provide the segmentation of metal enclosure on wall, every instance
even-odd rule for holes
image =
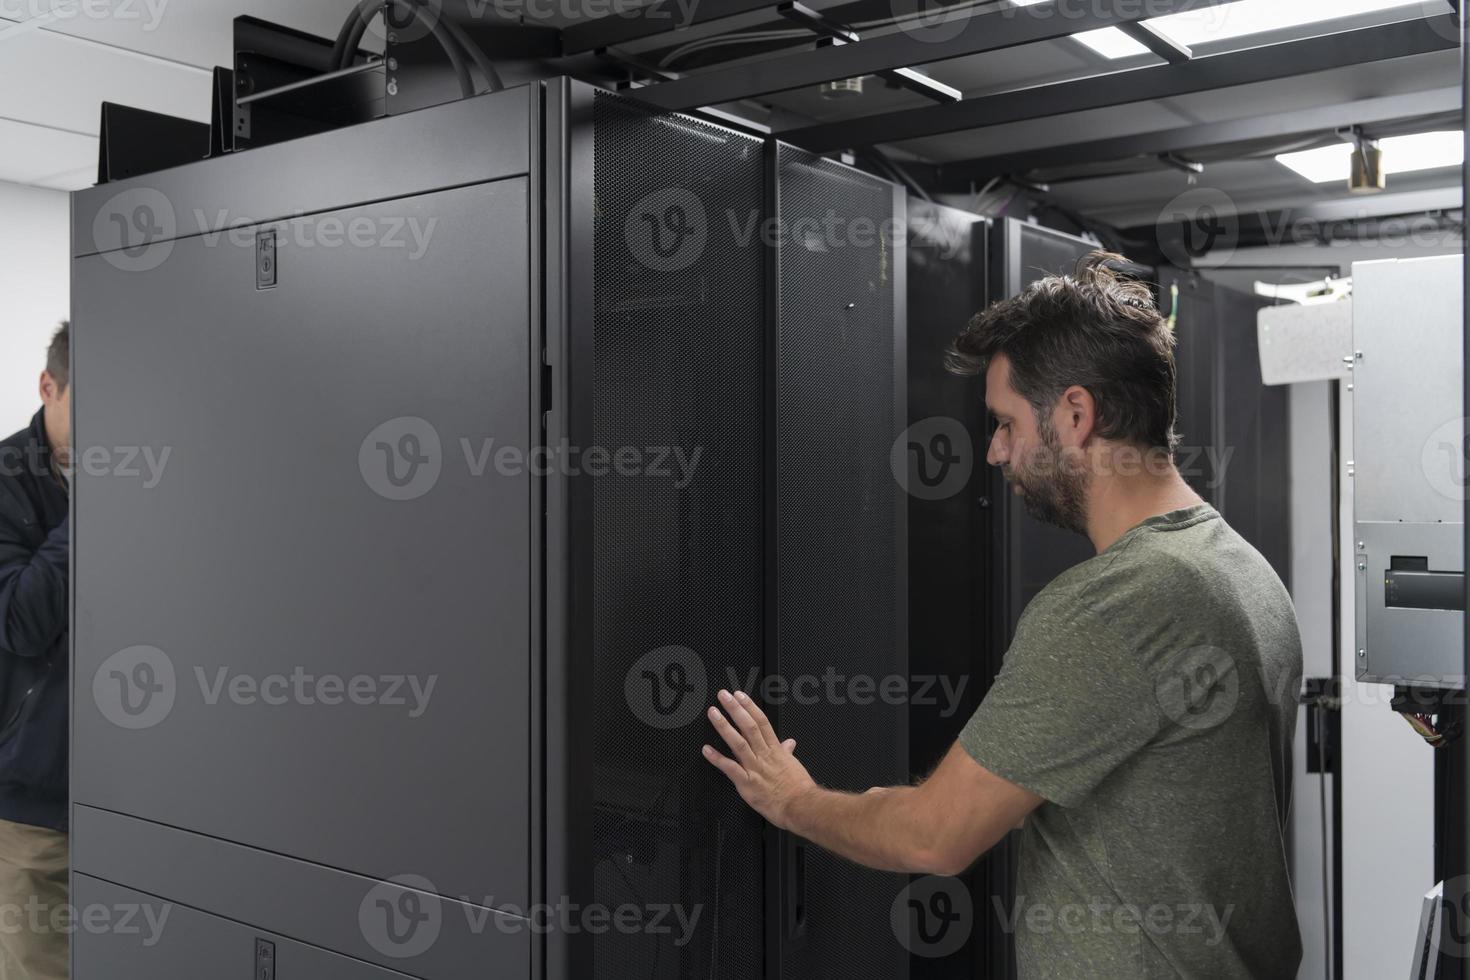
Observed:
[[[1357,642],[1355,658],[1358,680],[1437,688],[1463,688],[1464,570],[1461,521],[1466,485],[1463,457],[1466,434],[1460,407],[1464,385],[1458,354],[1462,345],[1463,306],[1460,256],[1354,263],[1353,270],[1353,480]]]
[[[267,955],[277,976],[462,978],[472,976],[749,978],[799,975],[812,955],[894,977],[906,958],[887,916],[903,882],[798,852],[751,813],[697,751],[712,736],[702,710],[716,689],[784,673],[906,674],[906,513],[888,451],[904,422],[904,245],[891,234],[903,204],[889,183],[691,118],[654,114],[584,85],[558,80],[403,114],[84,192],[75,198],[77,443],[171,447],[170,471],[156,488],[82,474],[75,493],[74,887],[81,900],[167,901],[187,910],[156,946],[117,933],[75,937],[75,976],[161,980],[228,973]],[[797,703],[773,707],[816,773],[840,784],[908,778],[904,709]],[[406,676],[433,693],[415,714],[378,705],[236,700],[235,677],[259,681],[301,672],[341,678]],[[591,906],[698,913],[681,943],[653,930],[536,929],[531,914]],[[783,187],[780,218],[835,211],[885,229],[868,244],[826,251],[800,236],[767,242],[761,229]],[[383,247],[291,248],[322,236],[324,225],[427,230],[420,253]],[[371,175],[344,181],[333,161],[376,159]],[[614,466],[620,447],[643,452],[644,472]],[[166,228],[132,219],[168,209]],[[580,453],[606,450],[602,474]],[[507,446],[527,465],[502,469]]]

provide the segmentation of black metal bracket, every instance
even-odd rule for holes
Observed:
[[[830,44],[843,44],[858,43],[861,39],[857,32],[794,0],[788,0],[776,7],[780,15],[812,32]],[[939,104],[946,104],[959,101],[963,96],[960,91],[907,67],[882,70],[875,74],[890,84],[920,94]]]
[[[210,127],[202,123],[112,103],[103,103],[101,109],[98,175],[99,184],[143,175],[202,160],[208,155],[211,138]]]
[[[612,67],[625,76],[615,83],[615,90],[626,91],[651,82],[673,81],[677,76],[634,56],[610,47],[602,47],[593,52],[596,58]]]
[[[1306,737],[1306,770],[1310,773],[1336,773],[1340,742],[1341,702],[1338,679],[1334,677],[1305,678],[1299,702],[1306,707],[1305,729]]]
[[[1174,169],[1190,174],[1197,175],[1203,173],[1204,165],[1200,162],[1187,159],[1171,152],[1157,154],[1157,159],[1162,163]]]

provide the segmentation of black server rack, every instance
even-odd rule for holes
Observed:
[[[581,83],[558,78],[257,148],[83,192],[74,197],[76,444],[167,450],[169,465],[154,486],[80,468],[74,494],[73,885],[77,904],[137,902],[168,918],[159,935],[77,932],[73,974],[82,980],[181,979],[253,970],[262,978],[749,978],[907,975],[907,954],[888,916],[907,879],[869,873],[806,849],[761,823],[697,751],[712,735],[702,713],[716,689],[795,674],[902,675],[908,671],[906,499],[889,470],[889,449],[906,424],[903,199],[890,183],[697,118],[656,113]],[[853,789],[908,777],[905,707],[791,702],[771,706],[818,779]]]

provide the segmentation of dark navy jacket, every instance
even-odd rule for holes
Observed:
[[[59,830],[66,830],[68,790],[68,597],[70,536],[68,494],[55,476],[41,412],[37,414],[28,429],[0,442],[0,819]]]

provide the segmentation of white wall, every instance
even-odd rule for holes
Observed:
[[[1289,385],[1291,463],[1290,470],[1292,557],[1292,594],[1303,645],[1304,678],[1327,678],[1333,674],[1332,539],[1335,530],[1331,502],[1333,418],[1331,412],[1331,386],[1336,382],[1322,381]],[[1301,708],[1295,742],[1292,819],[1292,867],[1294,891],[1303,944],[1303,959],[1298,976],[1304,980],[1318,980],[1329,975],[1326,968],[1331,925],[1331,898],[1324,905],[1323,878],[1331,869],[1330,851],[1324,867],[1322,823],[1324,792],[1330,838],[1333,776],[1306,772],[1306,708]]]
[[[1343,964],[1345,980],[1377,980],[1408,976],[1414,952],[1422,897],[1433,885],[1434,793],[1434,752],[1390,707],[1392,687],[1356,682],[1355,617],[1357,573],[1353,539],[1353,481],[1349,473],[1353,450],[1352,398],[1349,393],[1340,400],[1340,477],[1342,493],[1339,533],[1341,562],[1341,622],[1340,671],[1344,679],[1342,725]]]
[[[46,346],[59,321],[69,317],[70,267],[70,208],[68,194],[0,182],[0,439],[24,427],[40,405],[37,389],[38,377],[45,364]]]

